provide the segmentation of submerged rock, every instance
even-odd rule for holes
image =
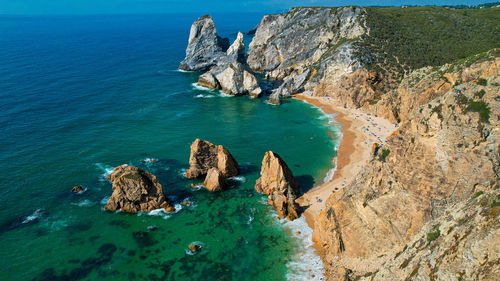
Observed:
[[[167,209],[172,207],[166,199],[163,193],[161,185],[154,175],[150,173],[133,166],[126,165],[122,165],[115,168],[112,174],[108,178],[112,183],[113,193],[104,208],[112,211],[120,209],[125,212],[151,211],[157,209],[164,208],[168,211]]]
[[[196,139],[191,146],[190,161],[189,159],[190,168],[183,174],[188,178],[200,178],[206,175],[210,168],[217,168],[222,173],[225,178],[235,176],[237,176],[239,172],[239,165],[226,148],[221,145],[215,145],[207,141]]]
[[[194,244],[190,244],[188,247],[191,252],[196,253],[200,251],[201,251],[202,247],[200,245],[196,244],[192,243]]]
[[[225,186],[225,180],[223,175],[221,171],[216,168],[210,168],[205,179],[203,184],[209,191],[216,192],[221,191]]]
[[[76,186],[74,186],[71,191],[74,193],[80,193],[84,191],[84,188],[82,186],[78,185]]]
[[[291,220],[298,218],[298,206],[295,202],[299,191],[299,185],[289,168],[279,155],[271,151],[267,151],[262,161],[261,176],[256,182],[255,188],[257,192],[264,193],[268,196],[268,203],[276,209],[281,218],[287,218]]]
[[[195,21],[191,26],[188,44],[186,51],[186,57],[180,64],[179,69],[189,71],[206,71],[215,66],[220,59],[226,56],[226,52],[229,46],[229,40],[226,38],[222,38],[217,35],[215,25],[211,16],[205,15]]]

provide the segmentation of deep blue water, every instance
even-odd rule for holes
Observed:
[[[252,191],[264,152],[273,149],[285,159],[305,190],[320,182],[332,164],[336,134],[316,109],[297,101],[291,101],[279,107],[267,105],[262,99],[253,100],[246,97],[223,97],[216,91],[199,90],[193,87],[199,73],[183,73],[175,70],[184,56],[190,25],[199,15],[129,15],[125,16],[100,16],[0,17],[0,243],[0,280],[283,280],[292,275],[289,262],[300,250],[301,246],[275,217],[262,196]],[[179,203],[187,199],[193,204],[189,207],[177,205],[179,211],[172,215],[131,215],[107,212],[101,209],[112,188],[104,177],[113,167],[124,163],[135,165],[154,173],[163,185],[164,192]],[[189,145],[197,137],[227,147],[242,166],[242,176],[235,180],[231,189],[220,194],[190,189],[190,182],[180,175],[188,165]],[[258,23],[263,15],[253,14],[214,15],[219,34],[234,39],[237,31],[248,31]],[[204,244],[203,252],[194,256],[188,255],[184,249],[194,240]],[[88,189],[78,196],[70,192],[71,187],[78,184]],[[146,228],[152,225],[159,227],[155,232]],[[159,159],[152,163],[142,161],[148,158]]]

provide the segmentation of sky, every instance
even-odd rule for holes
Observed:
[[[283,12],[292,7],[301,6],[344,6],[348,5],[369,6],[434,5],[478,4],[499,1],[497,0],[484,1],[472,0],[381,0],[376,1],[372,0],[259,0],[236,1],[238,0],[0,0],[0,14],[34,14],[43,15],[56,14],[60,15],[89,14],[138,14],[161,13],[188,13],[192,12],[196,13],[200,12],[205,13],[248,12],[263,12],[268,13]]]

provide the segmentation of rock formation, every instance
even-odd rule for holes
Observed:
[[[186,57],[180,64],[179,69],[189,71],[206,71],[215,66],[220,59],[226,56],[226,52],[229,46],[229,42],[227,38],[224,39],[217,35],[215,25],[211,16],[205,15],[196,20],[191,26],[188,44],[186,51]]]
[[[361,66],[352,55],[353,50],[350,41],[365,33],[363,17],[364,8],[355,7],[325,8],[314,8],[292,8],[288,13],[269,15],[264,16],[257,28],[252,41],[249,46],[247,62],[253,71],[267,72],[270,78],[283,81],[276,91],[284,97],[305,91],[313,91],[319,80],[326,72],[339,77],[346,73],[359,69]]]
[[[112,174],[108,178],[112,183],[112,194],[104,208],[107,210],[120,210],[127,212],[151,211],[157,209],[164,208],[168,211],[171,210],[171,206],[166,199],[163,193],[161,184],[158,181],[155,176],[150,173],[133,166],[126,165],[122,165],[115,168]]]
[[[466,62],[453,68],[458,69],[447,73],[442,69],[451,69],[448,65],[436,70],[434,74],[430,68],[417,70],[402,81],[402,88],[385,97],[392,108],[388,114],[393,114],[403,108],[409,111],[397,115],[403,121],[396,134],[390,137],[385,145],[376,150],[372,159],[344,190],[331,195],[325,205],[326,209],[319,215],[315,228],[315,240],[326,249],[327,268],[333,273],[339,264],[351,270],[350,278],[369,275],[377,280],[389,279],[426,278],[440,276],[445,279],[460,275],[466,280],[494,280],[498,274],[490,265],[500,261],[499,253],[486,250],[488,244],[498,247],[491,239],[500,232],[498,222],[494,223],[488,213],[495,212],[495,199],[498,194],[500,136],[498,115],[500,106],[497,96],[500,91],[500,58],[491,57],[468,66]],[[481,194],[489,194],[482,201],[489,202],[481,205],[472,198]],[[483,85],[477,84],[483,78]]]
[[[268,103],[276,105],[280,105],[281,104],[281,100],[279,95],[280,94],[276,92],[274,93],[269,96]]]
[[[216,192],[221,191],[225,186],[225,179],[221,171],[214,167],[208,170],[207,175],[205,179],[203,184],[209,191]]]
[[[262,161],[261,176],[257,181],[255,187],[256,191],[265,193],[268,197],[268,203],[276,209],[281,218],[287,218],[291,220],[298,218],[298,205],[294,202],[299,192],[299,185],[289,168],[279,155],[271,151],[267,151]]]
[[[261,91],[258,81],[246,63],[245,50],[245,45],[243,39],[243,35],[240,31],[233,43],[230,47],[227,39],[222,39],[217,35],[214,22],[209,15],[201,17],[192,24],[185,58],[178,67],[182,70],[199,71],[207,71],[199,77],[198,84],[205,87],[216,89],[222,89],[224,93],[231,95],[250,95],[253,97],[260,97]]]
[[[190,168],[183,174],[188,178],[201,178],[207,175],[208,171],[212,168],[217,168],[225,178],[235,176],[237,176],[239,172],[239,167],[236,161],[228,151],[221,145],[215,145],[207,141],[196,139],[191,146],[190,158],[189,160]]]
[[[84,188],[82,186],[78,185],[76,186],[74,186],[71,191],[74,193],[80,193],[84,191]]]

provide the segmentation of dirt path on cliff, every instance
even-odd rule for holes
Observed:
[[[333,161],[336,165],[336,169],[331,180],[313,188],[297,199],[297,203],[301,206],[307,208],[304,214],[310,227],[314,229],[315,221],[320,212],[324,209],[326,199],[333,193],[340,190],[350,182],[354,176],[358,174],[370,158],[372,151],[372,144],[377,143],[382,144],[397,128],[394,124],[385,119],[371,115],[360,110],[343,108],[340,103],[329,97],[312,97],[298,94],[294,96],[296,99],[301,100],[322,109],[325,114],[333,114],[335,119],[341,126],[342,138],[337,152],[337,156]]]

